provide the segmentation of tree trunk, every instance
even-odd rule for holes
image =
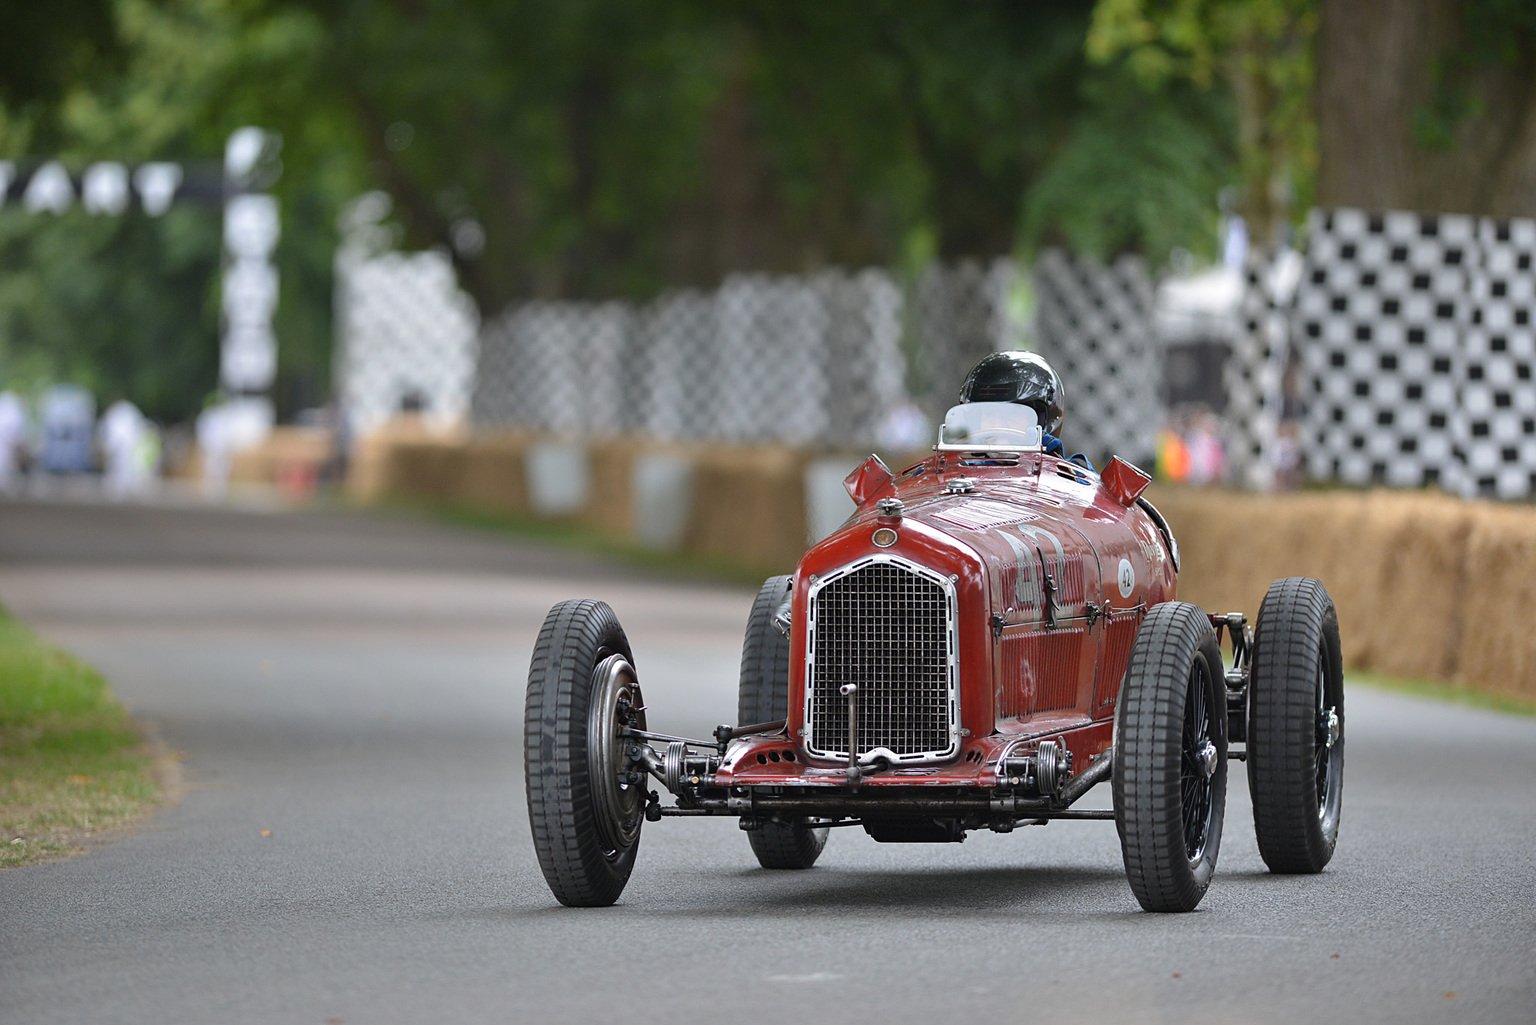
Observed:
[[[1318,205],[1411,210],[1506,217],[1536,214],[1536,50],[1528,34],[1513,33],[1514,59],[1466,67],[1454,81],[1455,56],[1466,40],[1463,10],[1457,0],[1322,0],[1318,45],[1316,91],[1319,144]],[[1443,121],[1451,131],[1443,145],[1426,144],[1422,125],[1446,99],[1447,87],[1461,91],[1464,115]]]

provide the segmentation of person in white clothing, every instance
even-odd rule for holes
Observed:
[[[202,464],[204,498],[210,501],[222,500],[227,490],[232,444],[228,421],[228,409],[223,403],[207,406],[198,417],[195,426],[197,442]]]
[[[98,425],[98,436],[105,458],[104,486],[108,496],[118,498],[143,491],[147,483],[147,475],[142,456],[144,436],[148,426],[142,414],[136,406],[126,399],[119,399],[108,408]]]
[[[8,390],[0,393],[0,491],[10,492],[16,485],[16,476],[23,445],[26,439],[28,420],[25,404],[15,392]]]

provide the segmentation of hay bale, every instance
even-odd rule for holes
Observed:
[[[288,426],[277,426],[258,445],[235,452],[231,457],[230,481],[272,484],[294,469],[302,469],[314,476],[333,457],[334,437],[330,430],[323,428]]]
[[[1455,675],[1460,641],[1462,565],[1469,525],[1467,505],[1456,498],[1435,494],[1379,491],[1314,493],[1270,496],[1159,487],[1151,498],[1166,515],[1182,547],[1180,597],[1215,611],[1239,610],[1254,616],[1271,581],[1284,576],[1308,576],[1323,580],[1338,606],[1346,665],[1394,674],[1450,678]]]
[[[781,447],[745,448],[719,448],[701,450],[694,478],[692,511],[684,546],[693,551],[785,572],[791,571],[806,547],[804,478],[805,454]]]
[[[414,484],[411,458],[406,460],[407,465],[399,465],[396,452],[400,447],[423,443],[449,443],[462,441],[465,435],[459,430],[442,431],[433,429],[419,415],[407,414],[389,421],[374,431],[357,439],[350,454],[346,485],[349,496],[358,501],[373,501],[390,494],[409,495]]]
[[[584,524],[612,536],[629,540],[633,534],[632,466],[636,455],[643,447],[641,442],[631,438],[614,437],[596,440],[589,446],[589,486],[588,499],[580,518]]]
[[[455,499],[456,503],[474,511],[514,516],[526,515],[530,509],[525,460],[532,438],[525,432],[501,432],[493,434],[477,435],[465,443]]]
[[[1526,506],[1498,506],[1487,503],[1474,504],[1466,554],[1459,653],[1458,683],[1473,688],[1536,698],[1536,628],[1532,611],[1536,606],[1536,509]]]

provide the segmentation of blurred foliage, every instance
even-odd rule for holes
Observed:
[[[1310,203],[1317,162],[1317,131],[1311,104],[1315,69],[1314,43],[1318,27],[1317,0],[1099,0],[1087,41],[1088,55],[1101,64],[1119,62],[1151,92],[1173,81],[1187,82],[1202,90],[1223,85],[1235,111],[1238,169],[1242,187],[1237,207],[1250,224],[1250,237],[1262,243],[1273,238],[1289,216],[1303,212]]]
[[[1479,74],[1493,67],[1518,65],[1523,53],[1536,52],[1536,4],[1528,0],[1461,0],[1457,7],[1462,32],[1455,44],[1445,48],[1435,59],[1430,71],[1435,86],[1430,100],[1414,110],[1412,128],[1415,143],[1427,150],[1448,150],[1454,145],[1457,129],[1462,123],[1487,113],[1475,84]]]
[[[1085,107],[1053,159],[1026,194],[1021,233],[1026,244],[1061,244],[1075,251],[1107,259],[1120,252],[1141,251],[1158,265],[1176,245],[1210,257],[1217,234],[1218,208],[1214,198],[1233,178],[1230,107],[1224,95],[1178,82],[1162,83],[1150,93],[1126,74],[1089,77],[1084,86]]]
[[[0,217],[0,379],[32,390],[54,380],[69,380],[93,390],[101,405],[127,395],[148,415],[169,422],[188,418],[216,383],[218,352],[216,292],[209,285],[218,279],[221,222],[216,211],[179,206],[156,221],[136,212],[119,217],[97,217],[75,210],[60,216],[5,210]]]
[[[674,285],[710,286],[732,271],[796,272],[830,264],[908,266],[933,258],[986,257],[1057,241],[1105,256],[1136,249],[1159,263],[1172,246],[1212,250],[1215,192],[1235,179],[1238,148],[1228,79],[1198,70],[1222,64],[1237,29],[1227,16],[1196,18],[1203,34],[1113,42],[1131,12],[1159,31],[1171,24],[1159,6],[1115,0],[944,0],[561,0],[382,2],[378,0],[111,0],[112,30],[98,48],[118,55],[115,73],[63,79],[60,91],[0,100],[0,157],[60,156],[76,170],[95,159],[217,161],[230,130],[249,123],[282,133],[278,405],[285,415],[328,396],[332,258],[341,206],[370,187],[388,190],[403,245],[451,252],[465,288],[488,316],[519,296],[644,296]],[[0,376],[78,379],[106,398],[120,390],[162,419],[189,417],[216,384],[218,220],[195,208],[160,219],[31,215],[0,210]],[[1233,8],[1291,7],[1257,0]],[[1268,22],[1249,33],[1271,41]]]
[[[117,33],[113,0],[51,0],[46,4],[35,0],[0,0],[0,97],[0,103],[12,110],[44,110],[81,82],[96,81],[105,73],[118,70],[122,53]]]
[[[189,420],[217,387],[222,216],[218,206],[181,203],[158,219],[133,209],[119,217],[90,216],[77,206],[64,215],[28,213],[15,203],[0,209],[0,383],[30,391],[60,379],[90,387],[102,404],[125,395],[151,416],[166,422]],[[77,172],[95,160],[174,160],[205,176],[221,175],[223,145],[230,131],[244,123],[263,123],[269,110],[301,107],[292,68],[315,58],[323,32],[307,12],[265,11],[236,0],[117,0],[113,50],[121,55],[121,69],[110,76],[78,79],[52,105],[22,104],[0,107],[0,157],[23,160],[57,156]],[[283,414],[325,400],[329,382],[333,210],[367,182],[338,147],[322,106],[286,142],[286,149],[308,163],[307,172],[281,184],[286,226],[277,257],[282,283],[276,325],[280,346],[276,394]]]

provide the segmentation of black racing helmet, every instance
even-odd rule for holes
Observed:
[[[1060,378],[1047,361],[1035,353],[1015,350],[992,353],[977,363],[968,374],[960,392],[961,402],[1015,402],[1034,408],[1041,427],[1049,434],[1059,436],[1064,417],[1064,395]]]

